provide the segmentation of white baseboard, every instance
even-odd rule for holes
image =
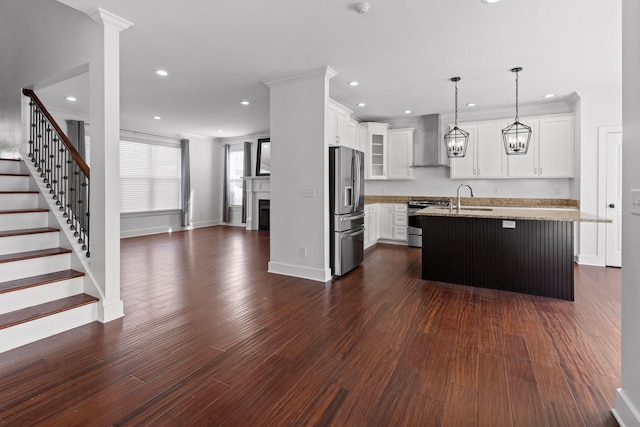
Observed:
[[[576,258],[576,262],[581,265],[583,265],[598,266],[605,267],[604,261],[601,257],[594,255],[578,255]]]
[[[209,220],[211,221],[207,221],[193,222],[193,228],[201,228],[213,226],[217,226],[221,224],[221,220]]]
[[[98,307],[98,311],[97,320],[102,323],[106,323],[119,318],[124,317],[124,307],[122,299],[110,304],[101,305],[102,301]]]
[[[616,398],[615,407],[611,411],[619,425],[622,427],[640,427],[640,413],[634,406],[622,388],[616,389]]]
[[[332,279],[330,269],[319,269],[274,262],[270,261],[268,264],[268,272],[278,274],[302,278],[322,282],[326,282]]]
[[[389,240],[387,239],[380,239],[376,242],[379,243],[393,245],[408,246],[408,241]]]

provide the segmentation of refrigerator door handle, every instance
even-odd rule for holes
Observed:
[[[364,233],[364,226],[360,226],[359,228],[352,232],[346,234],[342,234],[341,238],[351,237]]]
[[[347,221],[351,221],[359,219],[364,218],[364,213],[361,213],[361,214],[349,216],[350,217],[344,217],[340,218],[341,223],[342,222]]]
[[[359,157],[357,152],[355,153],[356,165],[356,175],[355,173],[356,181],[356,193],[357,197],[355,203],[355,209],[359,211],[360,205],[359,207],[360,197],[360,157]]]

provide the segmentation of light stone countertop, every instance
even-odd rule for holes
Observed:
[[[530,220],[553,221],[586,222],[590,222],[611,223],[611,220],[594,215],[582,212],[576,209],[549,209],[541,208],[537,209],[527,208],[480,207],[463,205],[460,213],[457,213],[455,205],[451,208],[440,208],[430,207],[422,209],[417,212],[418,215],[429,216],[458,217],[515,220]]]

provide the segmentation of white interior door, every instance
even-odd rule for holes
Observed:
[[[622,229],[622,132],[607,133],[607,141],[606,145],[607,155],[606,191],[607,217],[614,222],[607,224],[606,235],[606,260],[605,262],[607,266],[621,267]]]

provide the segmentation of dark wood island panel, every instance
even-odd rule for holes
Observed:
[[[422,216],[423,235],[422,279],[488,288],[574,301],[574,251],[573,246],[574,238],[573,221],[519,220],[506,222],[515,224],[515,228],[503,228],[503,219],[436,216]]]

